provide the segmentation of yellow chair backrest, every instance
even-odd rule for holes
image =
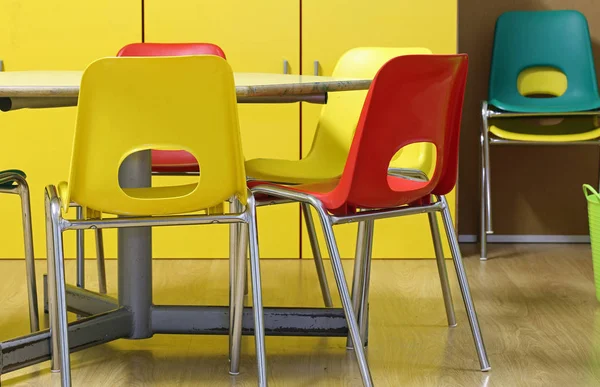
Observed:
[[[224,59],[210,56],[106,58],[95,61],[84,72],[81,84],[69,182],[61,187],[68,192],[60,196],[67,201],[71,200],[92,210],[119,215],[159,215],[190,212],[218,206],[234,194],[244,202],[246,198],[246,182],[239,127],[233,71]],[[119,183],[119,169],[126,156],[148,149],[189,151],[196,158],[201,168],[197,183],[176,186],[123,189]]]
[[[329,173],[332,177],[341,174],[344,166],[367,92],[368,91],[350,91],[329,93],[327,103],[322,109],[320,118],[309,154],[305,157],[304,161],[327,168]],[[431,54],[431,50],[424,48],[399,48],[363,47],[349,50],[339,59],[331,76],[352,78],[373,79],[377,72],[386,62],[395,57],[404,55]],[[433,162],[433,146],[429,144],[414,144],[397,153],[395,158],[390,165],[394,167],[414,168],[429,172]]]

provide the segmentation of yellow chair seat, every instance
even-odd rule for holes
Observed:
[[[534,133],[530,133],[516,132],[505,130],[494,125],[490,125],[489,130],[492,133],[496,136],[503,139],[519,141],[531,141],[554,142],[574,142],[592,140],[600,137],[600,128],[594,128],[594,129],[581,132],[562,134],[556,134],[542,133],[538,134]]]
[[[246,172],[248,177],[259,180],[274,182],[293,184],[300,184],[311,183],[323,180],[328,180],[336,178],[340,176],[343,165],[340,167],[332,163],[325,165],[315,165],[314,159],[293,160],[271,159],[254,159],[246,162]]]

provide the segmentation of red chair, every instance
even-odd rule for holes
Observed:
[[[289,186],[265,182],[252,182],[251,187],[258,200],[282,199],[310,204],[317,210],[323,227],[338,289],[344,309],[351,337],[365,385],[372,385],[363,349],[367,334],[368,295],[373,223],[377,219],[408,215],[428,213],[437,227],[436,212],[441,212],[482,370],[486,371],[490,369],[448,205],[444,196],[454,187],[457,179],[459,133],[468,63],[467,55],[412,55],[393,58],[382,67],[373,81],[364,104],[347,160],[341,177],[324,182]],[[430,181],[388,175],[388,166],[396,152],[403,147],[417,142],[431,142],[436,148],[435,170]],[[349,294],[332,225],[359,222],[367,229],[363,251],[355,263],[355,283],[352,300]],[[442,277],[442,285],[447,287],[447,280]],[[446,275],[445,267],[439,273]]]
[[[124,46],[118,53],[117,56],[129,57],[136,56],[174,56],[197,55],[214,55],[226,58],[225,54],[219,46],[209,43],[135,43]],[[185,151],[164,151],[152,150],[152,173],[157,174],[178,175],[195,174],[199,174],[199,168],[196,159],[189,153]]]

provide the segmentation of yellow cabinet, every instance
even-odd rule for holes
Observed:
[[[66,0],[60,2],[4,0],[0,14],[0,60],[4,61],[5,71],[45,69],[67,70],[80,69],[99,57],[115,55],[121,46],[134,42],[208,42],[218,44],[224,51],[235,72],[283,72],[285,62],[289,73],[312,74],[317,60],[320,75],[329,75],[339,57],[350,48],[360,46],[425,46],[435,53],[454,53],[456,49],[457,0],[410,1],[380,0],[368,2],[360,0],[259,0],[255,1],[179,0],[108,0],[97,2]],[[42,195],[44,186],[67,178],[75,117],[75,108],[24,110],[0,115],[0,128],[4,145],[0,157],[0,169],[18,168],[26,171],[31,186],[35,249],[37,258],[45,256],[44,216]],[[308,104],[240,105],[240,121],[245,157],[297,159],[309,150],[321,106]],[[261,256],[267,258],[287,258],[310,257],[311,251],[297,204],[262,208],[258,209]],[[224,258],[228,256],[228,226],[157,228],[153,230],[153,253],[155,258]],[[410,218],[376,221],[374,257],[415,258],[434,257],[425,215]],[[23,257],[19,202],[16,196],[0,195],[0,258]],[[353,257],[356,225],[335,228],[343,257]],[[107,229],[105,240],[107,257],[116,256],[116,232]],[[74,233],[66,233],[66,256],[74,257]],[[161,177],[153,179],[156,184],[177,184],[184,178]],[[86,256],[94,257],[94,241],[90,232],[86,245]],[[454,215],[455,191],[448,198]]]
[[[217,44],[223,49],[234,71],[243,72],[263,72],[282,73],[285,60],[291,73],[299,74],[299,1],[260,0],[251,2],[242,0],[221,1],[211,0],[145,0],[145,42],[208,42]],[[299,104],[270,104],[266,105],[240,105],[239,112],[245,158],[267,157],[293,159],[299,158],[300,141],[299,132]],[[228,253],[228,226],[213,226],[192,228],[158,228],[153,231],[155,257],[192,257],[225,258]],[[280,206],[258,208],[261,258],[298,258],[300,245],[300,215],[297,203]]]
[[[43,0],[3,0],[0,9],[0,60],[4,60],[4,71],[31,70],[82,70],[91,62],[100,57],[115,55],[116,51],[125,44],[141,40],[141,0],[106,0],[93,2],[76,0],[48,1]],[[2,136],[2,150],[0,154],[0,169],[17,168],[26,171],[31,191],[31,199],[35,253],[37,258],[46,257],[43,195],[44,187],[67,179],[75,124],[75,108],[61,108],[59,109],[23,110],[0,114],[0,132]],[[2,194],[0,198],[0,258],[15,258],[24,256],[23,249],[20,207],[17,196]],[[116,255],[116,233],[108,231],[105,239],[108,256]],[[75,256],[74,241],[74,232],[67,232],[65,241],[66,257]],[[94,257],[93,239],[89,239],[86,248],[88,256]]]
[[[302,66],[303,74],[313,74],[317,60],[319,75],[330,75],[339,57],[349,49],[362,46],[402,47],[425,47],[439,54],[455,53],[457,41],[457,0],[411,1],[385,0],[369,1],[355,0],[302,0]],[[374,258],[434,258],[427,214],[401,218],[375,221],[375,229],[373,253]],[[303,104],[302,111],[302,154],[306,155],[310,147],[321,108],[317,105]],[[353,257],[356,238],[356,224],[338,226],[334,228],[342,257],[346,258]],[[306,229],[303,224],[302,257],[312,257],[311,251]],[[455,220],[456,195],[454,190],[447,197]],[[321,249],[325,251],[325,244],[321,237]],[[449,251],[445,242],[445,252]]]

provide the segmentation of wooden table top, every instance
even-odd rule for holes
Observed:
[[[291,95],[299,95],[322,94],[330,92],[353,90],[367,90],[372,80],[366,79],[355,79],[318,76],[307,76],[266,73],[234,73],[237,95],[239,97],[273,97]],[[82,71],[8,71],[0,73],[0,97],[9,98],[78,97]]]

